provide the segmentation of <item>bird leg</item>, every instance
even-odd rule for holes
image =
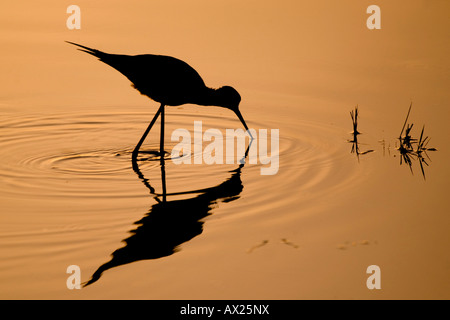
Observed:
[[[164,147],[164,136],[165,118],[165,114],[164,105],[161,105],[161,121],[160,142],[160,157],[161,173],[162,185],[163,199],[163,203],[167,202],[166,201],[166,185],[165,168]]]
[[[139,150],[141,146],[151,129],[154,124],[162,111],[164,110],[164,104],[161,104],[161,105],[154,117],[147,128],[140,140],[136,146],[132,153],[132,160],[135,161],[136,161],[138,154]]]

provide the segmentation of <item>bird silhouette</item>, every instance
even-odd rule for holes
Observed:
[[[160,155],[163,159],[164,151],[164,106],[177,106],[185,104],[195,104],[205,106],[216,106],[226,108],[231,110],[236,114],[251,137],[252,138],[244,119],[239,110],[239,104],[242,98],[235,89],[229,86],[225,86],[215,89],[207,87],[198,72],[185,62],[176,58],[168,56],[151,54],[133,55],[110,54],[75,43],[67,41],[66,42],[81,48],[78,50],[88,53],[96,57],[101,61],[116,69],[124,75],[132,82],[132,86],[142,94],[161,104],[160,107],[133,151],[132,158],[135,162],[141,146],[158,117],[161,115]]]

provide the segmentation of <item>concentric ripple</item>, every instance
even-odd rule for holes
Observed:
[[[15,115],[9,118],[2,118],[0,143],[2,158],[0,166],[0,174],[7,185],[3,193],[20,196],[55,197],[61,196],[70,197],[101,197],[132,196],[126,187],[131,166],[129,159],[130,144],[123,142],[122,136],[126,136],[132,129],[132,125],[140,121],[134,117],[126,114],[74,114],[62,113],[49,116],[35,115]],[[152,162],[146,162],[144,166],[158,166]],[[111,182],[115,183],[116,187],[112,187]]]
[[[131,198],[149,196],[133,170],[131,160],[131,151],[145,129],[152,115],[148,112],[75,113],[52,114],[13,114],[2,117],[0,125],[0,148],[1,152],[0,175],[4,184],[3,194],[16,197],[49,197],[110,198],[114,197]],[[247,163],[242,170],[242,179],[246,191],[247,205],[254,206],[264,201],[271,206],[277,206],[294,201],[300,197],[345,188],[356,175],[342,169],[346,144],[336,142],[341,130],[323,124],[296,120],[295,124],[254,122],[249,119],[249,126],[256,129],[257,137],[252,146],[258,149],[262,143],[267,143],[269,155],[271,151],[270,141],[263,141],[259,133],[259,129],[279,129],[279,170],[275,176],[261,176],[261,168],[270,166],[259,162],[255,164]],[[225,134],[225,129],[239,127],[239,123],[233,116],[201,115],[169,110],[166,121],[166,175],[168,192],[180,192],[210,187],[221,183],[229,177],[229,172],[239,166],[237,159],[235,164],[224,165],[218,164],[174,164],[170,159],[170,151],[178,141],[171,141],[170,132],[182,127],[194,134],[193,121],[202,120],[203,131],[214,127]],[[143,146],[138,168],[146,178],[157,187],[161,185],[160,163],[157,154],[159,147],[159,124],[156,124]],[[205,155],[195,153],[191,150],[191,160]],[[211,142],[203,141],[203,148]]]

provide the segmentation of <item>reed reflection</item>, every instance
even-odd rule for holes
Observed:
[[[140,260],[156,259],[172,255],[179,250],[179,246],[199,235],[203,232],[204,218],[212,214],[213,205],[219,201],[228,202],[238,199],[243,189],[241,178],[241,173],[244,163],[240,164],[235,170],[230,171],[230,176],[225,181],[213,187],[202,189],[176,193],[166,193],[165,160],[162,156],[160,161],[162,184],[162,193],[156,193],[149,180],[145,178],[139,167],[138,161],[133,160],[133,169],[139,178],[150,191],[157,203],[152,205],[144,217],[133,224],[137,227],[130,231],[131,235],[122,241],[126,244],[112,253],[112,258],[97,269],[85,286],[89,285],[99,280],[101,276],[106,270]],[[179,200],[168,200],[169,196],[190,195],[195,195],[190,198]],[[244,159],[247,157],[251,142],[246,151]]]
[[[426,178],[425,173],[424,165],[429,166],[429,161],[431,161],[427,151],[437,151],[437,149],[433,147],[428,147],[428,145],[430,138],[424,135],[424,131],[425,127],[423,125],[420,135],[418,139],[413,137],[411,132],[414,125],[407,122],[411,111],[412,102],[409,107],[408,112],[399,136],[398,139],[399,145],[396,149],[400,155],[400,165],[405,164],[409,167],[412,174],[413,174],[413,161],[417,160],[420,166],[421,172],[424,179]],[[353,109],[350,113],[353,125],[352,139],[347,141],[352,144],[351,153],[355,153],[359,162],[359,156],[375,151],[373,150],[369,150],[362,152],[360,150],[360,144],[358,141],[358,135],[362,134],[358,130],[358,108],[357,106],[353,112]],[[383,155],[385,155],[385,142],[384,139],[379,141],[383,144]]]
[[[350,133],[352,134],[352,139],[347,141],[352,144],[352,146],[351,153],[355,153],[359,161],[360,154],[361,155],[363,155],[375,151],[373,150],[368,150],[361,152],[360,149],[360,144],[358,141],[358,137],[361,133],[358,130],[358,107],[355,107],[355,110],[350,112],[350,115],[352,119],[353,129],[354,130]]]
[[[429,166],[428,161],[431,161],[428,155],[427,151],[435,151],[438,149],[428,147],[428,145],[430,138],[424,135],[424,125],[422,128],[421,133],[419,139],[413,138],[411,132],[414,124],[407,123],[411,111],[412,103],[411,103],[404,123],[399,137],[398,139],[400,144],[397,150],[399,151],[400,155],[400,166],[404,163],[408,165],[412,174],[413,174],[413,160],[417,160],[420,166],[421,172],[424,179],[426,179],[424,165]]]

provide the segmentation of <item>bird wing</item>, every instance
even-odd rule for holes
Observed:
[[[196,96],[206,88],[204,81],[194,68],[183,61],[172,57],[160,55],[138,55],[129,57],[127,64],[133,71],[127,73],[123,72],[140,92],[148,96],[154,100],[169,105],[178,105],[194,101]]]
[[[132,82],[134,87],[141,93],[158,102],[174,106],[179,105],[193,101],[199,92],[203,91],[206,87],[203,80],[196,70],[184,61],[168,56],[147,54],[134,56],[126,55],[110,54],[72,42],[66,41],[66,42],[81,48],[77,49],[97,57],[101,61],[111,66],[123,74]]]

